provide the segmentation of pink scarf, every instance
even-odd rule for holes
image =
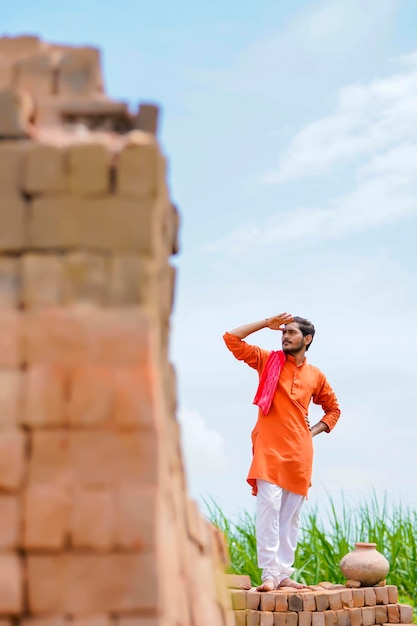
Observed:
[[[270,409],[281,371],[287,357],[283,351],[272,351],[268,358],[261,376],[259,384],[253,403],[261,408],[264,415],[267,415]]]

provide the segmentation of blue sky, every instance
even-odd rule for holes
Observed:
[[[182,214],[181,253],[175,261],[179,269],[171,349],[179,379],[180,410],[190,489],[199,500],[213,496],[229,514],[254,508],[245,479],[250,460],[250,433],[257,415],[252,400],[257,382],[252,371],[232,358],[220,339],[224,330],[286,310],[309,318],[316,324],[317,334],[308,359],[323,369],[341,399],[342,417],[333,433],[315,439],[315,462],[310,502],[320,504],[328,494],[356,500],[374,491],[417,508],[416,340],[417,128],[417,3],[413,0],[364,0],[223,2],[165,2],[69,0],[61,10],[56,2],[21,0],[1,8],[3,34],[36,33],[47,41],[92,44],[102,48],[107,92],[113,97],[131,102],[154,101],[163,105],[161,141],[170,161],[169,186]],[[262,330],[250,340],[270,349],[279,345],[279,334]]]

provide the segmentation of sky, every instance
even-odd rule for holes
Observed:
[[[47,41],[94,45],[101,48],[107,93],[136,107],[138,102],[156,102],[162,106],[161,143],[169,159],[169,183],[172,197],[181,212],[181,252],[173,261],[179,270],[172,327],[171,356],[178,374],[179,410],[189,489],[205,510],[205,502],[213,500],[231,517],[253,511],[255,502],[245,481],[251,457],[250,434],[258,413],[252,402],[257,385],[256,372],[234,359],[221,340],[225,330],[284,311],[312,319],[317,332],[307,360],[323,370],[338,396],[343,413],[334,431],[314,438],[313,484],[306,507],[324,509],[332,497],[338,507],[342,498],[353,505],[372,496],[417,509],[416,333],[417,307],[417,3],[413,0],[257,0],[212,0],[209,4],[186,0],[119,0],[116,4],[93,0],[68,0],[64,5],[44,0],[22,0],[2,6],[2,34],[36,33]],[[268,349],[280,348],[280,333],[264,329],[247,340]],[[310,421],[320,420],[320,409],[312,407]]]

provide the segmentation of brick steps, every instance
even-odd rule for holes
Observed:
[[[413,607],[398,603],[398,588],[392,585],[352,589],[341,585],[332,585],[325,583],[326,587],[316,585],[305,591],[278,590],[262,594],[254,589],[230,589],[231,600],[236,626],[366,626],[400,624],[411,624],[413,619]],[[236,579],[235,586],[240,583]],[[240,584],[245,585],[243,579]]]

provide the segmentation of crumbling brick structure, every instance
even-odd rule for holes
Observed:
[[[156,138],[157,108],[144,105],[133,115],[125,104],[109,100],[104,94],[98,50],[46,44],[35,37],[0,38],[0,625],[66,626],[230,626],[231,614],[222,576],[227,559],[222,536],[206,521],[187,494],[176,418],[175,377],[168,355],[169,323],[176,274],[168,259],[177,251],[178,215],[170,200],[166,180],[166,163]]]

